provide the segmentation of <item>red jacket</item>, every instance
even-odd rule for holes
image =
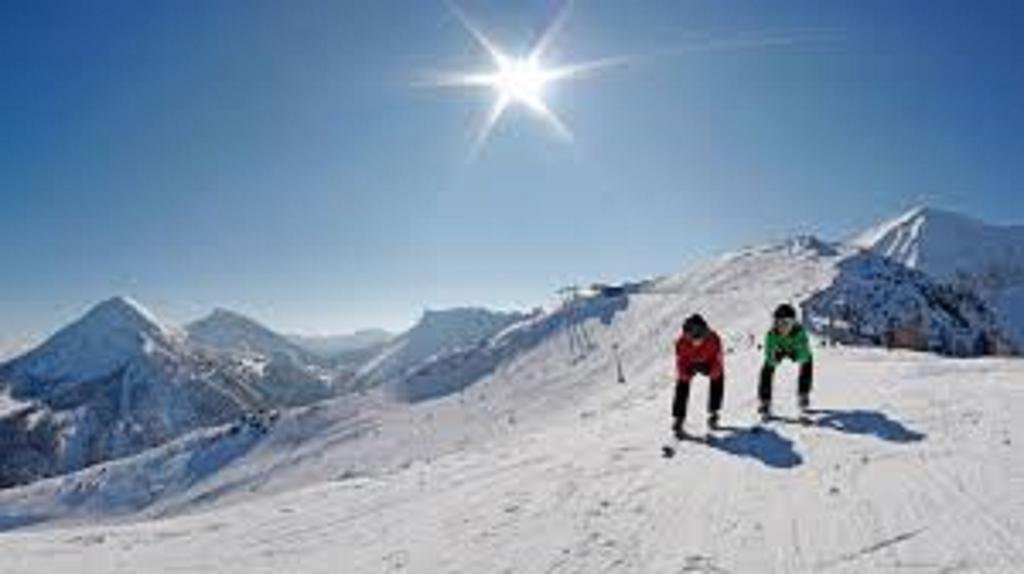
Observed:
[[[723,376],[723,363],[721,342],[719,336],[714,331],[710,331],[699,342],[684,334],[676,341],[676,358],[677,380],[688,382],[698,370],[706,374],[713,380]]]

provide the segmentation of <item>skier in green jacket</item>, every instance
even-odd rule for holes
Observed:
[[[771,417],[772,387],[775,369],[784,359],[790,359],[799,365],[798,392],[798,406],[805,415],[810,405],[810,394],[813,382],[813,361],[810,342],[806,330],[797,321],[796,311],[789,303],[777,306],[773,314],[773,325],[766,335],[765,348],[765,360],[761,371],[758,395],[760,403],[759,412],[764,420]]]

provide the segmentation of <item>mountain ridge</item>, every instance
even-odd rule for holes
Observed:
[[[955,212],[936,208],[919,206],[897,217],[883,222],[859,234],[850,242],[855,246],[875,252],[909,267],[922,271],[940,280],[975,290],[998,309],[1013,328],[1017,337],[1024,340],[1024,224],[997,225]]]

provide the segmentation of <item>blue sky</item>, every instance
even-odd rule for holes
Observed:
[[[545,99],[574,133],[568,144],[525,109],[507,112],[478,157],[467,162],[474,132],[492,99],[486,92],[413,87],[425,70],[486,68],[489,60],[443,2],[181,1],[7,2],[0,5],[0,269],[0,337],[42,336],[107,295],[130,294],[173,322],[191,319],[218,305],[233,308],[287,331],[330,332],[373,326],[402,329],[424,309],[476,303],[504,308],[534,306],[569,282],[625,279],[679,270],[699,256],[800,231],[838,238],[923,201],[998,222],[1024,221],[1024,144],[1023,4],[1016,2],[867,1],[791,2],[580,0],[553,49],[552,64],[623,55],[656,55],[599,74],[554,85]],[[558,11],[561,1],[513,2],[461,0],[465,11],[510,52],[525,51]],[[666,54],[674,50],[760,37],[790,37],[792,44]]]

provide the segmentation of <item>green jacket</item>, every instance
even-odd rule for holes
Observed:
[[[784,358],[788,358],[797,363],[806,363],[812,361],[811,345],[806,331],[801,325],[796,325],[787,335],[783,335],[773,328],[768,331],[765,343],[765,361],[768,366],[776,367]]]

